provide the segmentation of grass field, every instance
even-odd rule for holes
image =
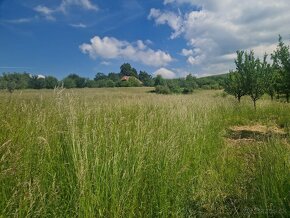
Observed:
[[[244,217],[250,216],[261,217],[288,217],[290,212],[290,147],[289,143],[290,105],[285,103],[271,102],[267,97],[259,101],[256,112],[249,99],[244,98],[240,105],[230,96],[223,96],[221,91],[197,91],[191,95],[157,95],[149,92],[148,88],[116,88],[114,89],[94,89],[39,91],[16,91],[11,94],[0,91],[0,217],[163,217],[227,216]],[[261,140],[241,140],[227,139],[230,126],[258,125],[279,128],[285,132],[284,136],[272,135]]]

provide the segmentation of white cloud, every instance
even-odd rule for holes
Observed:
[[[87,25],[82,23],[78,23],[76,24],[70,24],[70,26],[77,28],[87,28]]]
[[[164,4],[167,5],[165,4],[178,3],[176,4],[190,3],[191,5],[192,1],[193,0],[164,0]]]
[[[54,12],[55,14],[56,10],[51,9],[45,6],[39,5],[35,7],[34,10],[39,13],[43,16],[46,18],[44,19],[51,20],[55,20],[55,17],[53,15]]]
[[[148,17],[148,19],[154,19],[156,24],[158,25],[162,24],[166,24],[170,26],[174,31],[171,35],[171,37],[172,39],[178,37],[183,31],[183,25],[182,27],[183,18],[180,16],[172,12],[161,12],[160,10],[152,8]]]
[[[181,54],[181,55],[185,56],[189,56],[194,54],[194,51],[191,49],[182,49]]]
[[[167,53],[163,51],[159,50],[153,50],[146,45],[143,41],[139,40],[134,43],[130,43],[126,41],[119,40],[113,37],[107,37],[101,38],[98,36],[96,36],[91,39],[89,44],[87,43],[80,45],[80,48],[83,53],[88,54],[91,58],[95,59],[98,57],[105,59],[114,59],[121,58],[143,63],[143,64],[157,67],[161,66],[165,66],[169,63],[173,61],[172,57]]]
[[[55,20],[54,14],[58,13],[62,13],[66,14],[68,12],[69,8],[73,6],[81,8],[85,10],[99,11],[98,10],[98,6],[94,4],[89,0],[62,0],[59,6],[55,8],[50,8],[46,6],[40,5],[36,6],[34,9],[35,11],[39,13],[43,16],[48,20]]]
[[[155,76],[159,75],[166,79],[171,79],[176,77],[176,74],[172,71],[165,68],[161,68],[159,69],[152,74]]]
[[[254,49],[256,54],[260,56],[265,52],[270,53],[277,43],[278,35],[289,36],[290,32],[289,28],[290,12],[290,7],[289,0],[258,0],[254,1],[250,0],[246,0],[239,2],[232,0],[217,1],[215,0],[164,0],[163,4],[171,4],[178,7],[181,4],[189,4],[187,8],[200,8],[199,12],[194,9],[183,14],[172,11],[161,11],[157,9],[151,9],[149,17],[155,20],[155,23],[168,25],[172,30],[172,36],[183,36],[189,46],[180,53],[188,57],[186,61],[201,73],[220,73],[225,72],[234,67],[233,57],[235,59],[235,51],[243,49],[246,50]],[[168,22],[168,14],[172,17],[178,17],[178,25],[175,26]]]
[[[74,6],[78,6],[86,10],[92,10],[96,11],[98,10],[98,6],[94,5],[90,0],[63,0],[60,6],[59,5],[59,10],[65,13],[66,13],[69,7]]]
[[[20,18],[18,19],[9,20],[5,20],[3,21],[9,23],[14,24],[20,24],[29,23],[33,21],[35,19],[33,18]]]
[[[111,65],[111,63],[107,61],[103,61],[99,64],[107,66]]]

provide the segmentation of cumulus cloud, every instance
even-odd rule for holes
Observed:
[[[193,55],[193,53],[194,53],[192,49],[182,49],[181,54],[181,55],[186,56]]]
[[[154,19],[156,24],[158,25],[162,24],[166,24],[170,26],[174,31],[171,35],[171,37],[172,39],[178,37],[183,31],[183,21],[182,17],[172,12],[161,12],[160,10],[152,8],[148,17],[148,19]]]
[[[171,79],[176,77],[176,74],[172,71],[165,68],[161,68],[159,69],[152,74],[155,76],[159,75],[166,79]]]
[[[188,4],[188,8],[193,8],[182,15],[180,12],[168,11],[161,11],[157,9],[151,9],[149,17],[155,20],[155,23],[168,25],[172,30],[172,36],[183,36],[187,42],[188,48],[184,48],[181,53],[187,57],[187,62],[198,70],[205,73],[220,73],[234,67],[233,60],[236,50],[245,49],[257,49],[256,53],[259,54],[266,52],[271,53],[277,43],[278,34],[285,36],[289,36],[290,5],[288,0],[256,0],[258,1],[246,0],[239,2],[232,0],[219,1],[213,0],[164,0],[164,4],[170,4],[178,6],[181,4]],[[173,25],[169,23],[168,13],[172,17],[178,17],[178,25]]]
[[[81,51],[86,54],[88,54],[91,58],[95,59],[98,57],[105,59],[114,59],[121,58],[143,63],[143,64],[151,66],[159,67],[160,66],[164,66],[173,61],[172,57],[167,53],[163,51],[159,50],[153,50],[146,45],[141,39],[136,42],[132,43],[125,41],[119,40],[113,37],[107,37],[101,38],[98,36],[94,36],[90,41],[90,43],[85,43],[80,46]]]

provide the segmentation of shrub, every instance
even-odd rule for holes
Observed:
[[[193,93],[193,88],[184,88],[182,92],[182,94],[189,94]]]
[[[171,92],[168,86],[165,86],[159,85],[155,87],[155,92],[159,94],[170,94]]]

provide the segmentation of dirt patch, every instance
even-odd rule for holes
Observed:
[[[263,141],[269,138],[274,137],[284,138],[288,136],[287,135],[286,133],[283,129],[276,126],[268,126],[257,124],[255,125],[235,126],[230,127],[227,131],[226,138],[226,140],[230,142],[232,144],[237,144],[249,143],[259,141]]]

